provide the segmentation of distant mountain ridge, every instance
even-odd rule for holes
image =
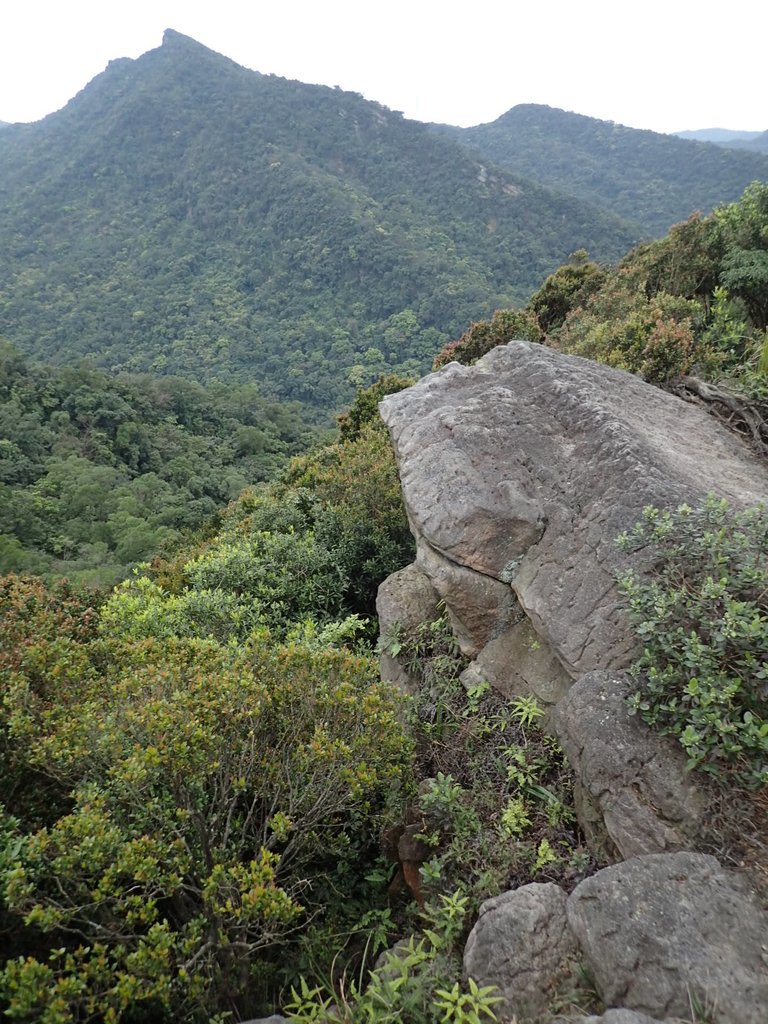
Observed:
[[[0,335],[41,359],[64,362],[86,355],[115,370],[171,372],[203,379],[256,379],[273,395],[332,407],[386,369],[421,373],[447,338],[459,335],[468,322],[524,298],[575,249],[585,247],[603,260],[618,257],[638,236],[621,218],[497,168],[428,128],[354,94],[253,73],[177,32],[167,31],[162,46],[135,60],[115,60],[62,110],[32,125],[13,125],[2,133],[0,152]]]
[[[447,126],[433,126],[503,167],[603,207],[636,224],[646,236],[658,236],[695,210],[707,213],[716,205],[736,200],[752,180],[768,180],[768,156],[755,152],[735,152],[720,146],[632,128],[541,105],[525,104],[513,107],[494,122],[466,129]]]
[[[737,197],[752,178],[768,176],[768,158],[635,130],[531,104],[514,108],[493,124],[469,129],[422,125],[356,94],[252,72],[171,29],[160,46],[137,59],[115,59],[63,109],[36,123],[8,125],[0,136],[0,336],[44,361],[67,364],[84,357],[114,371],[172,373],[201,380],[258,381],[266,395],[332,409],[384,372],[421,374],[444,343],[495,309],[521,303],[574,251],[583,249],[602,262],[616,259],[638,240],[663,234],[672,222]]]
[[[675,133],[678,137],[710,142],[721,147],[754,151],[768,154],[768,131],[756,132],[735,131],[724,129],[703,129],[695,131]]]
[[[707,141],[719,144],[728,144],[735,141],[740,142],[748,142],[758,137],[762,133],[758,131],[742,131],[719,128],[702,129],[674,132],[675,137],[698,141]]]

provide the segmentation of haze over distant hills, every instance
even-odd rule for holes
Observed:
[[[737,131],[715,128],[674,133],[680,138],[711,142],[717,145],[730,148],[753,150],[757,152],[768,153],[768,131],[758,132]]]
[[[694,211],[709,212],[717,204],[736,200],[752,180],[768,180],[768,157],[756,153],[736,152],[709,144],[636,129],[540,105],[526,104],[513,107],[494,122],[466,129],[443,126],[433,126],[507,169],[599,205],[632,222],[646,235],[659,235]]]
[[[754,131],[741,131],[719,128],[702,129],[683,131],[673,133],[676,137],[698,141],[706,141],[723,144],[728,144],[735,141],[746,142],[753,140],[759,136],[762,132]]]
[[[459,129],[422,125],[354,94],[251,72],[177,32],[167,31],[162,46],[135,60],[119,59],[88,85],[63,109],[34,124],[6,126],[0,145],[0,336],[43,360],[68,364],[84,356],[109,369],[182,374],[200,379],[258,380],[266,393],[332,409],[385,370],[421,373],[444,342],[499,307],[522,302],[573,251],[586,248],[597,260],[613,261],[639,239],[658,235],[693,211],[736,198],[751,179],[768,177],[768,158],[638,131],[543,107],[516,107],[491,125]]]

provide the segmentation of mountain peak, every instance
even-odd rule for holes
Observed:
[[[181,47],[187,49],[194,48],[202,50],[209,50],[204,45],[198,42],[191,37],[183,34],[171,28],[167,28],[163,33],[162,44],[163,48],[173,48],[177,49]]]

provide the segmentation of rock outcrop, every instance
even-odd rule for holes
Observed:
[[[756,1024],[768,1020],[765,966],[768,919],[742,886],[711,858],[692,852],[706,807],[706,792],[689,777],[681,750],[626,713],[627,668],[638,651],[616,584],[617,573],[628,566],[614,539],[641,519],[643,507],[697,504],[711,491],[740,508],[768,501],[768,473],[764,462],[702,409],[619,371],[526,342],[515,342],[492,351],[471,368],[453,364],[383,401],[381,411],[393,439],[407,511],[417,546],[416,568],[410,570],[421,592],[443,601],[457,640],[471,662],[463,677],[467,685],[486,680],[507,695],[532,693],[549,708],[548,721],[560,740],[578,777],[577,812],[590,842],[619,863],[583,881],[567,900],[567,929],[561,912],[567,897],[554,886],[527,886],[487,902],[466,949],[465,966],[478,980],[500,984],[510,1012],[537,1013],[564,959],[575,947],[593,971],[607,1010],[594,1024],[644,1024],[691,1016],[691,992],[717,1024]],[[400,618],[395,583],[383,587],[387,622]]]
[[[575,683],[553,712],[555,731],[576,773],[577,782],[576,801],[580,820],[593,846],[601,846],[609,856],[615,851],[622,858],[684,849],[695,837],[698,824],[706,809],[706,798],[702,789],[686,769],[686,757],[679,743],[654,732],[636,716],[631,716],[625,699],[630,689],[628,678],[620,672],[591,672]]]
[[[553,883],[532,883],[483,902],[478,919],[469,937],[464,954],[464,969],[480,985],[496,985],[505,1001],[501,1006],[502,1016],[514,1015],[526,1018],[539,1015],[554,997],[558,983],[567,973],[568,960],[576,951],[576,943],[568,924],[565,893]]]
[[[690,1020],[692,1012],[700,1012],[713,1024],[765,1024],[768,996],[768,917],[747,890],[743,880],[723,870],[714,857],[685,852],[637,857],[602,870],[580,883],[569,897],[555,884],[530,884],[485,901],[466,946],[464,962],[466,973],[485,985],[496,985],[504,999],[501,1013],[538,1021],[576,960],[587,966],[600,999],[611,1008],[601,1017],[587,1018],[595,1024],[643,1024],[648,1021]]]
[[[417,563],[444,601],[466,654],[478,658],[487,644],[504,636],[521,614],[527,618],[539,642],[573,680],[594,669],[622,669],[630,661],[636,645],[617,595],[614,576],[621,563],[614,538],[638,520],[645,505],[675,506],[684,501],[695,502],[712,490],[740,507],[768,498],[768,481],[763,463],[704,411],[622,372],[525,342],[515,342],[493,350],[471,368],[452,363],[406,390],[387,397],[379,407],[393,438],[406,507],[417,544]]]

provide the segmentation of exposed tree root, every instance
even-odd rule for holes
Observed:
[[[753,447],[761,454],[768,457],[768,424],[761,408],[744,397],[692,376],[682,376],[669,383],[666,389],[684,399],[705,406],[709,412],[721,421],[730,429],[749,440]]]

